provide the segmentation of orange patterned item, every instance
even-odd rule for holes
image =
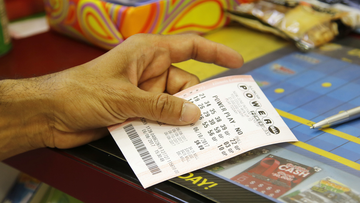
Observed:
[[[160,0],[157,2],[135,7],[124,6],[99,0],[45,0],[45,7],[50,26],[55,30],[73,37],[81,39],[106,49],[111,49],[133,34],[141,33],[174,34],[192,32],[202,34],[223,26],[228,22],[228,18],[224,14],[224,9],[232,9],[240,4],[242,0]]]

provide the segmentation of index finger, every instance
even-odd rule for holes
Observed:
[[[239,53],[232,49],[222,44],[211,41],[205,38],[198,35],[192,34],[184,34],[180,35],[167,35],[160,37],[160,35],[156,35],[153,37],[157,37],[158,44],[168,49],[170,53],[171,62],[174,63],[181,62],[189,59],[193,59],[199,61],[209,63],[213,63],[217,65],[229,68],[240,68],[243,64],[243,58]]]

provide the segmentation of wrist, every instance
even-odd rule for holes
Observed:
[[[43,81],[41,77],[37,78],[14,80],[4,80],[0,81],[0,160],[20,153],[45,146],[42,138],[44,133],[51,133],[50,127],[51,125],[51,117],[50,113],[52,108],[48,105],[49,95],[44,87]]]

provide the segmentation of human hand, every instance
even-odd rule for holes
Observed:
[[[26,134],[29,145],[33,148],[46,147],[69,148],[81,145],[97,139],[108,134],[106,126],[122,123],[129,118],[140,117],[175,125],[186,125],[197,121],[200,116],[200,109],[193,104],[184,100],[171,95],[200,82],[197,77],[174,66],[171,64],[191,59],[211,63],[230,68],[238,68],[244,63],[241,55],[229,48],[196,35],[166,35],[168,36],[145,34],[138,34],[131,37],[107,53],[85,64],[57,73],[23,81],[25,87],[33,93],[35,88],[41,96],[33,99],[25,105],[32,105],[32,109],[26,109],[26,114],[38,116],[26,116],[32,120],[22,122],[34,125],[26,127]],[[33,94],[27,93],[26,95],[31,98]]]

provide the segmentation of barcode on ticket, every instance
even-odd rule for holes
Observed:
[[[138,152],[140,156],[150,171],[153,175],[160,173],[162,172],[147,149],[143,142],[134,128],[132,124],[129,125],[125,126],[124,129],[128,136]]]

